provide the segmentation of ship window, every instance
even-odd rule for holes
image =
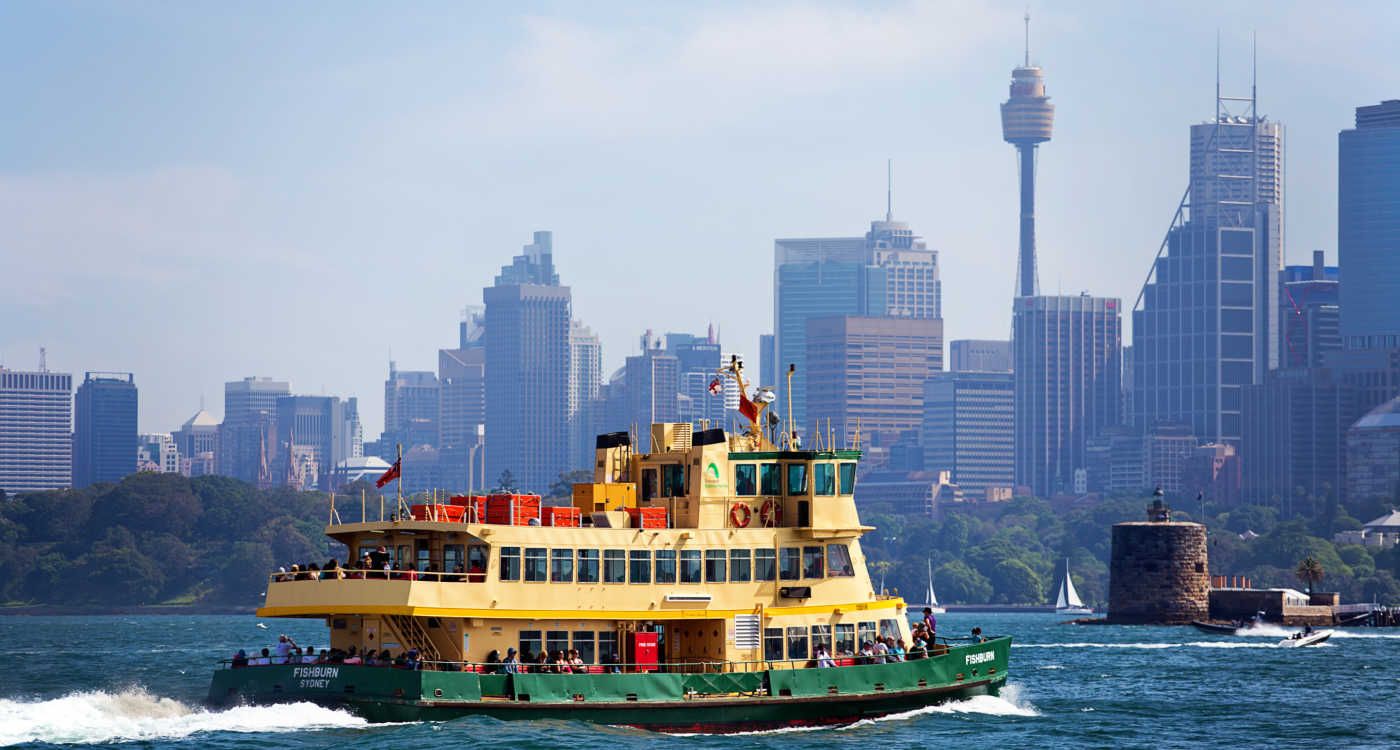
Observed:
[[[764,654],[764,659],[769,661],[782,660],[783,656],[783,628],[765,628],[763,632]]]
[[[723,583],[726,579],[726,551],[721,549],[705,550],[705,580],[709,583]]]
[[[874,622],[860,622],[858,625],[858,636],[859,646],[862,647],[868,643],[873,645],[876,637],[876,627]]]
[[[599,579],[599,551],[595,549],[578,549],[577,554],[577,582],[582,583],[597,583]]]
[[[803,495],[807,494],[807,465],[802,463],[787,464],[787,495]]]
[[[757,494],[757,468],[755,464],[735,464],[735,495],[740,496],[753,496]]]
[[[854,577],[855,573],[848,546],[843,544],[828,544],[827,549],[827,572],[830,577]]]
[[[647,501],[653,499],[657,494],[657,472],[655,468],[647,468],[642,471],[641,494],[641,501]]]
[[[521,547],[506,546],[500,548],[500,580],[507,581],[519,581],[521,574]]]
[[[597,664],[596,657],[595,635],[593,631],[576,631],[573,635],[573,647],[578,653],[580,659],[586,664]]]
[[[791,547],[785,547],[780,549],[780,555],[779,559],[780,563],[780,578],[783,580],[799,580],[801,576],[801,552],[799,548]]]
[[[808,628],[801,626],[793,626],[786,629],[787,641],[787,652],[788,658],[793,660],[809,658],[809,643]]]
[[[546,631],[546,648],[552,659],[555,652],[564,652],[568,650],[569,646],[569,635],[567,631]]]
[[[682,497],[686,495],[685,476],[685,466],[677,464],[669,464],[661,466],[662,492],[662,497]]]
[[[814,468],[814,491],[817,496],[830,496],[836,494],[836,478],[835,465],[828,463],[817,463]]]
[[[520,630],[519,647],[520,651],[519,659],[522,664],[534,662],[543,647],[542,632],[537,630]]]
[[[651,562],[649,550],[630,550],[629,555],[629,581],[634,584],[651,584]]]
[[[605,549],[603,560],[603,583],[626,583],[626,566],[625,551],[620,549]]]
[[[542,582],[547,580],[547,550],[543,548],[526,548],[524,556],[524,580],[532,582]]]
[[[818,579],[823,578],[824,568],[824,560],[822,547],[818,546],[802,547],[802,559],[803,577],[809,579]]]
[[[656,550],[655,555],[654,571],[655,577],[655,582],[659,584],[668,583],[673,584],[677,581],[676,550]]]
[[[856,649],[855,638],[855,624],[837,624],[835,627],[835,650],[832,655],[849,656],[854,654]]]
[[[879,621],[879,631],[882,638],[886,638],[890,637],[898,639],[902,636],[898,627],[898,621],[893,619],[884,619]]]
[[[750,549],[735,549],[729,551],[729,582],[749,582],[751,577],[751,560]]]
[[[417,565],[416,567],[418,571],[427,571],[432,567],[431,558],[431,551],[426,540],[422,540],[417,542],[416,552],[417,556]]]
[[[701,583],[701,554],[699,550],[680,550],[680,583]]]
[[[774,550],[770,549],[756,549],[754,552],[754,579],[760,581],[771,581],[775,580],[776,567],[775,562],[776,555]]]
[[[483,545],[469,545],[467,551],[467,561],[468,581],[473,582],[485,582],[489,553],[488,547]]]
[[[573,583],[573,557],[574,553],[572,549],[551,549],[550,554],[550,581],[557,583]]]
[[[827,654],[832,654],[832,631],[830,625],[813,625],[811,628],[811,643],[814,654],[818,648],[824,648]]]
[[[781,494],[781,469],[780,464],[774,463],[761,464],[760,471],[760,494],[767,496],[776,496]]]
[[[443,555],[444,563],[443,572],[450,573],[465,572],[464,555],[465,549],[463,545],[443,545]]]
[[[604,663],[618,663],[617,633],[614,631],[599,631],[597,635],[598,639],[598,652]]]
[[[852,495],[856,478],[856,463],[847,462],[839,465],[840,495]]]
[[[398,545],[396,549],[396,556],[394,560],[395,564],[401,564],[408,567],[411,563],[411,547],[408,545]]]

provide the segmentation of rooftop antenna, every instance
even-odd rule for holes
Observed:
[[[887,207],[886,222],[892,222],[892,157],[887,160]]]
[[[39,352],[39,372],[48,372],[46,358],[46,347],[40,347]]]
[[[1025,36],[1024,51],[1024,67],[1030,67],[1029,62],[1029,28],[1030,16],[1028,8],[1024,15]]]

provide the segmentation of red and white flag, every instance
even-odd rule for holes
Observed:
[[[723,392],[723,387],[720,379],[715,377],[708,386],[708,390],[711,395],[719,395]]]
[[[381,488],[393,480],[400,478],[401,474],[401,459],[399,459],[385,472],[376,480],[376,487]]]

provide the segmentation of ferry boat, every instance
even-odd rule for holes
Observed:
[[[416,506],[376,519],[342,522],[333,506],[327,534],[370,565],[271,575],[259,618],[318,618],[326,623],[329,654],[228,660],[212,676],[208,700],[212,705],[304,701],[346,708],[372,721],[445,720],[472,714],[505,719],[581,720],[667,732],[726,732],[847,723],[997,691],[1007,682],[1010,637],[936,638],[923,653],[912,651],[911,617],[902,598],[874,592],[859,542],[873,528],[861,524],[853,498],[859,448],[804,450],[763,432],[765,399],[740,399],[749,429],[737,434],[673,423],[651,425],[649,451],[641,452],[626,432],[597,437],[593,483],[574,485],[571,507],[541,508],[537,496],[455,497],[449,504]],[[903,643],[903,659],[877,654],[876,641]],[[735,378],[745,394],[741,366],[732,362],[721,376]]]

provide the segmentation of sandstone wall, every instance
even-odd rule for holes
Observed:
[[[1208,614],[1210,585],[1205,526],[1184,522],[1129,522],[1115,525],[1112,531],[1108,620],[1115,623],[1134,624],[1186,624],[1193,620],[1205,620]]]

